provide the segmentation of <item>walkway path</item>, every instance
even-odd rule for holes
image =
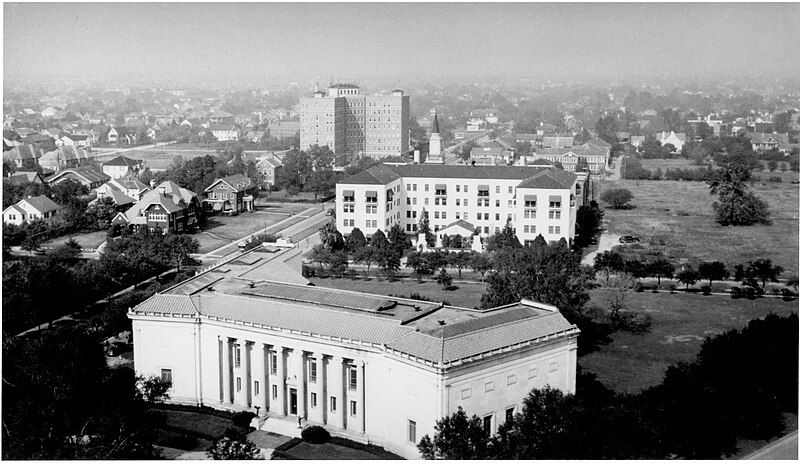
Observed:
[[[798,460],[798,431],[793,432],[776,441],[769,444],[749,455],[741,458],[745,460]]]

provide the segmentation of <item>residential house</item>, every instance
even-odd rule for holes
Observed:
[[[37,165],[37,160],[43,155],[42,151],[30,145],[24,144],[23,145],[15,146],[10,150],[3,152],[3,160],[4,162],[13,164],[16,169],[35,169]]]
[[[127,196],[132,198],[137,201],[147,192],[151,190],[151,188],[134,177],[130,176],[129,177],[113,178],[101,186],[97,188],[97,196],[110,196],[112,191],[118,191]]]
[[[252,131],[252,130],[247,132],[245,137],[247,141],[255,143],[257,143],[263,139],[266,133],[266,131]]]
[[[73,132],[73,135],[87,136],[87,145],[94,145],[98,143],[100,138],[100,133],[93,129],[78,129]]]
[[[3,180],[4,184],[19,186],[20,185],[24,185],[28,183],[43,184],[45,181],[43,176],[39,173],[35,171],[17,171],[12,174]]]
[[[210,126],[209,130],[214,136],[218,141],[223,142],[230,141],[234,141],[238,140],[238,131],[235,126],[231,124],[232,125],[221,126],[223,125],[214,125]]]
[[[203,201],[209,211],[224,212],[230,212],[237,213],[245,211],[252,211],[254,207],[254,196],[257,194],[258,186],[254,184],[250,178],[239,174],[215,180],[204,192],[207,198]]]
[[[49,136],[38,133],[33,133],[25,136],[20,140],[27,144],[29,144],[37,148],[42,151],[42,153],[56,149],[55,139]]]
[[[76,146],[85,148],[89,148],[92,144],[91,139],[89,135],[85,135],[72,133],[73,134],[66,134],[56,141],[56,146]]]
[[[90,190],[99,187],[109,180],[109,176],[102,172],[97,167],[90,165],[61,169],[44,180],[51,186],[70,179],[78,182],[85,186]]]
[[[81,166],[87,164],[89,160],[88,154],[81,147],[73,146],[62,146],[53,151],[46,153],[39,158],[39,164],[44,170],[55,171],[64,168]]]
[[[3,212],[3,222],[9,224],[20,225],[24,223],[29,223],[40,219],[46,222],[53,222],[58,217],[58,213],[62,208],[45,195],[39,195],[41,196],[31,197],[21,200],[17,203],[6,208]]]
[[[59,112],[59,111],[52,107],[53,106],[49,106],[43,110],[40,114],[42,117],[47,118],[56,118]]]
[[[630,143],[633,147],[637,148],[643,144],[646,138],[645,136],[635,136],[635,135],[630,137]]]
[[[166,232],[185,232],[195,229],[199,219],[203,213],[197,195],[192,191],[179,187],[175,182],[165,181],[143,195],[141,199],[125,212],[118,213],[113,220],[112,224],[132,227],[136,229],[146,227],[152,230],[157,228]]]
[[[117,143],[118,141],[118,134],[117,130],[113,127],[111,127],[107,133],[106,138],[109,143]]]
[[[271,155],[269,155],[260,159],[256,165],[257,169],[262,176],[262,186],[267,189],[276,184],[279,172],[283,165],[282,161],[276,157]]]
[[[130,174],[138,175],[139,171],[143,168],[144,160],[139,160],[128,158],[124,156],[118,156],[102,164],[102,171],[113,179],[124,177]]]
[[[754,132],[746,134],[750,139],[754,151],[763,151],[776,150],[782,153],[789,153],[791,149],[788,137],[788,133],[774,133]]]
[[[675,152],[678,153],[682,151],[683,146],[686,142],[686,133],[675,133],[673,130],[668,133],[665,131],[656,134],[656,139],[660,142],[662,146],[669,144],[673,145],[675,148]]]

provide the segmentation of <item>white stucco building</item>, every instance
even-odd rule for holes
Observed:
[[[395,223],[399,223],[407,233],[416,233],[422,210],[427,211],[432,232],[444,229],[456,221],[467,221],[483,236],[491,235],[503,228],[508,218],[512,220],[521,243],[532,241],[540,234],[548,241],[555,241],[565,238],[569,243],[574,237],[576,211],[586,198],[587,173],[571,173],[553,168],[518,166],[424,165],[380,165],[346,179],[336,185],[336,225],[341,234],[348,235],[356,226],[368,237],[379,229],[385,232]]]
[[[493,434],[508,415],[518,410],[530,389],[551,385],[571,394],[575,390],[578,329],[567,321],[554,307],[527,301],[482,311],[414,300],[269,281],[276,276],[292,276],[282,264],[270,259],[269,249],[256,249],[219,268],[213,269],[154,296],[128,311],[133,323],[134,362],[137,374],[158,375],[173,380],[170,401],[238,410],[253,410],[273,421],[306,419],[305,424],[321,424],[333,433],[364,442],[370,442],[407,457],[418,458],[417,443],[424,434],[434,435],[435,421],[462,407],[469,414],[477,414]]]

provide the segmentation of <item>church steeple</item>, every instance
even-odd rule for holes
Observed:
[[[438,116],[438,112],[435,112],[434,117],[432,128],[432,133],[436,133],[436,134],[440,133],[439,130]]]
[[[444,159],[442,149],[442,141],[439,132],[438,113],[435,112],[429,142],[429,152],[425,163],[432,164],[444,164]]]

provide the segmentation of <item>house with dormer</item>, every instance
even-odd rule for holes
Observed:
[[[126,226],[138,229],[146,227],[151,230],[158,229],[167,232],[179,233],[195,230],[203,213],[198,197],[195,193],[187,189],[179,187],[175,182],[165,181],[143,195],[141,199],[124,213],[120,212],[112,219],[112,224]]]
[[[257,192],[258,188],[249,177],[239,174],[215,180],[204,192],[207,198],[203,200],[207,210],[216,212],[235,213],[246,211],[252,211],[254,207],[254,199]]]

